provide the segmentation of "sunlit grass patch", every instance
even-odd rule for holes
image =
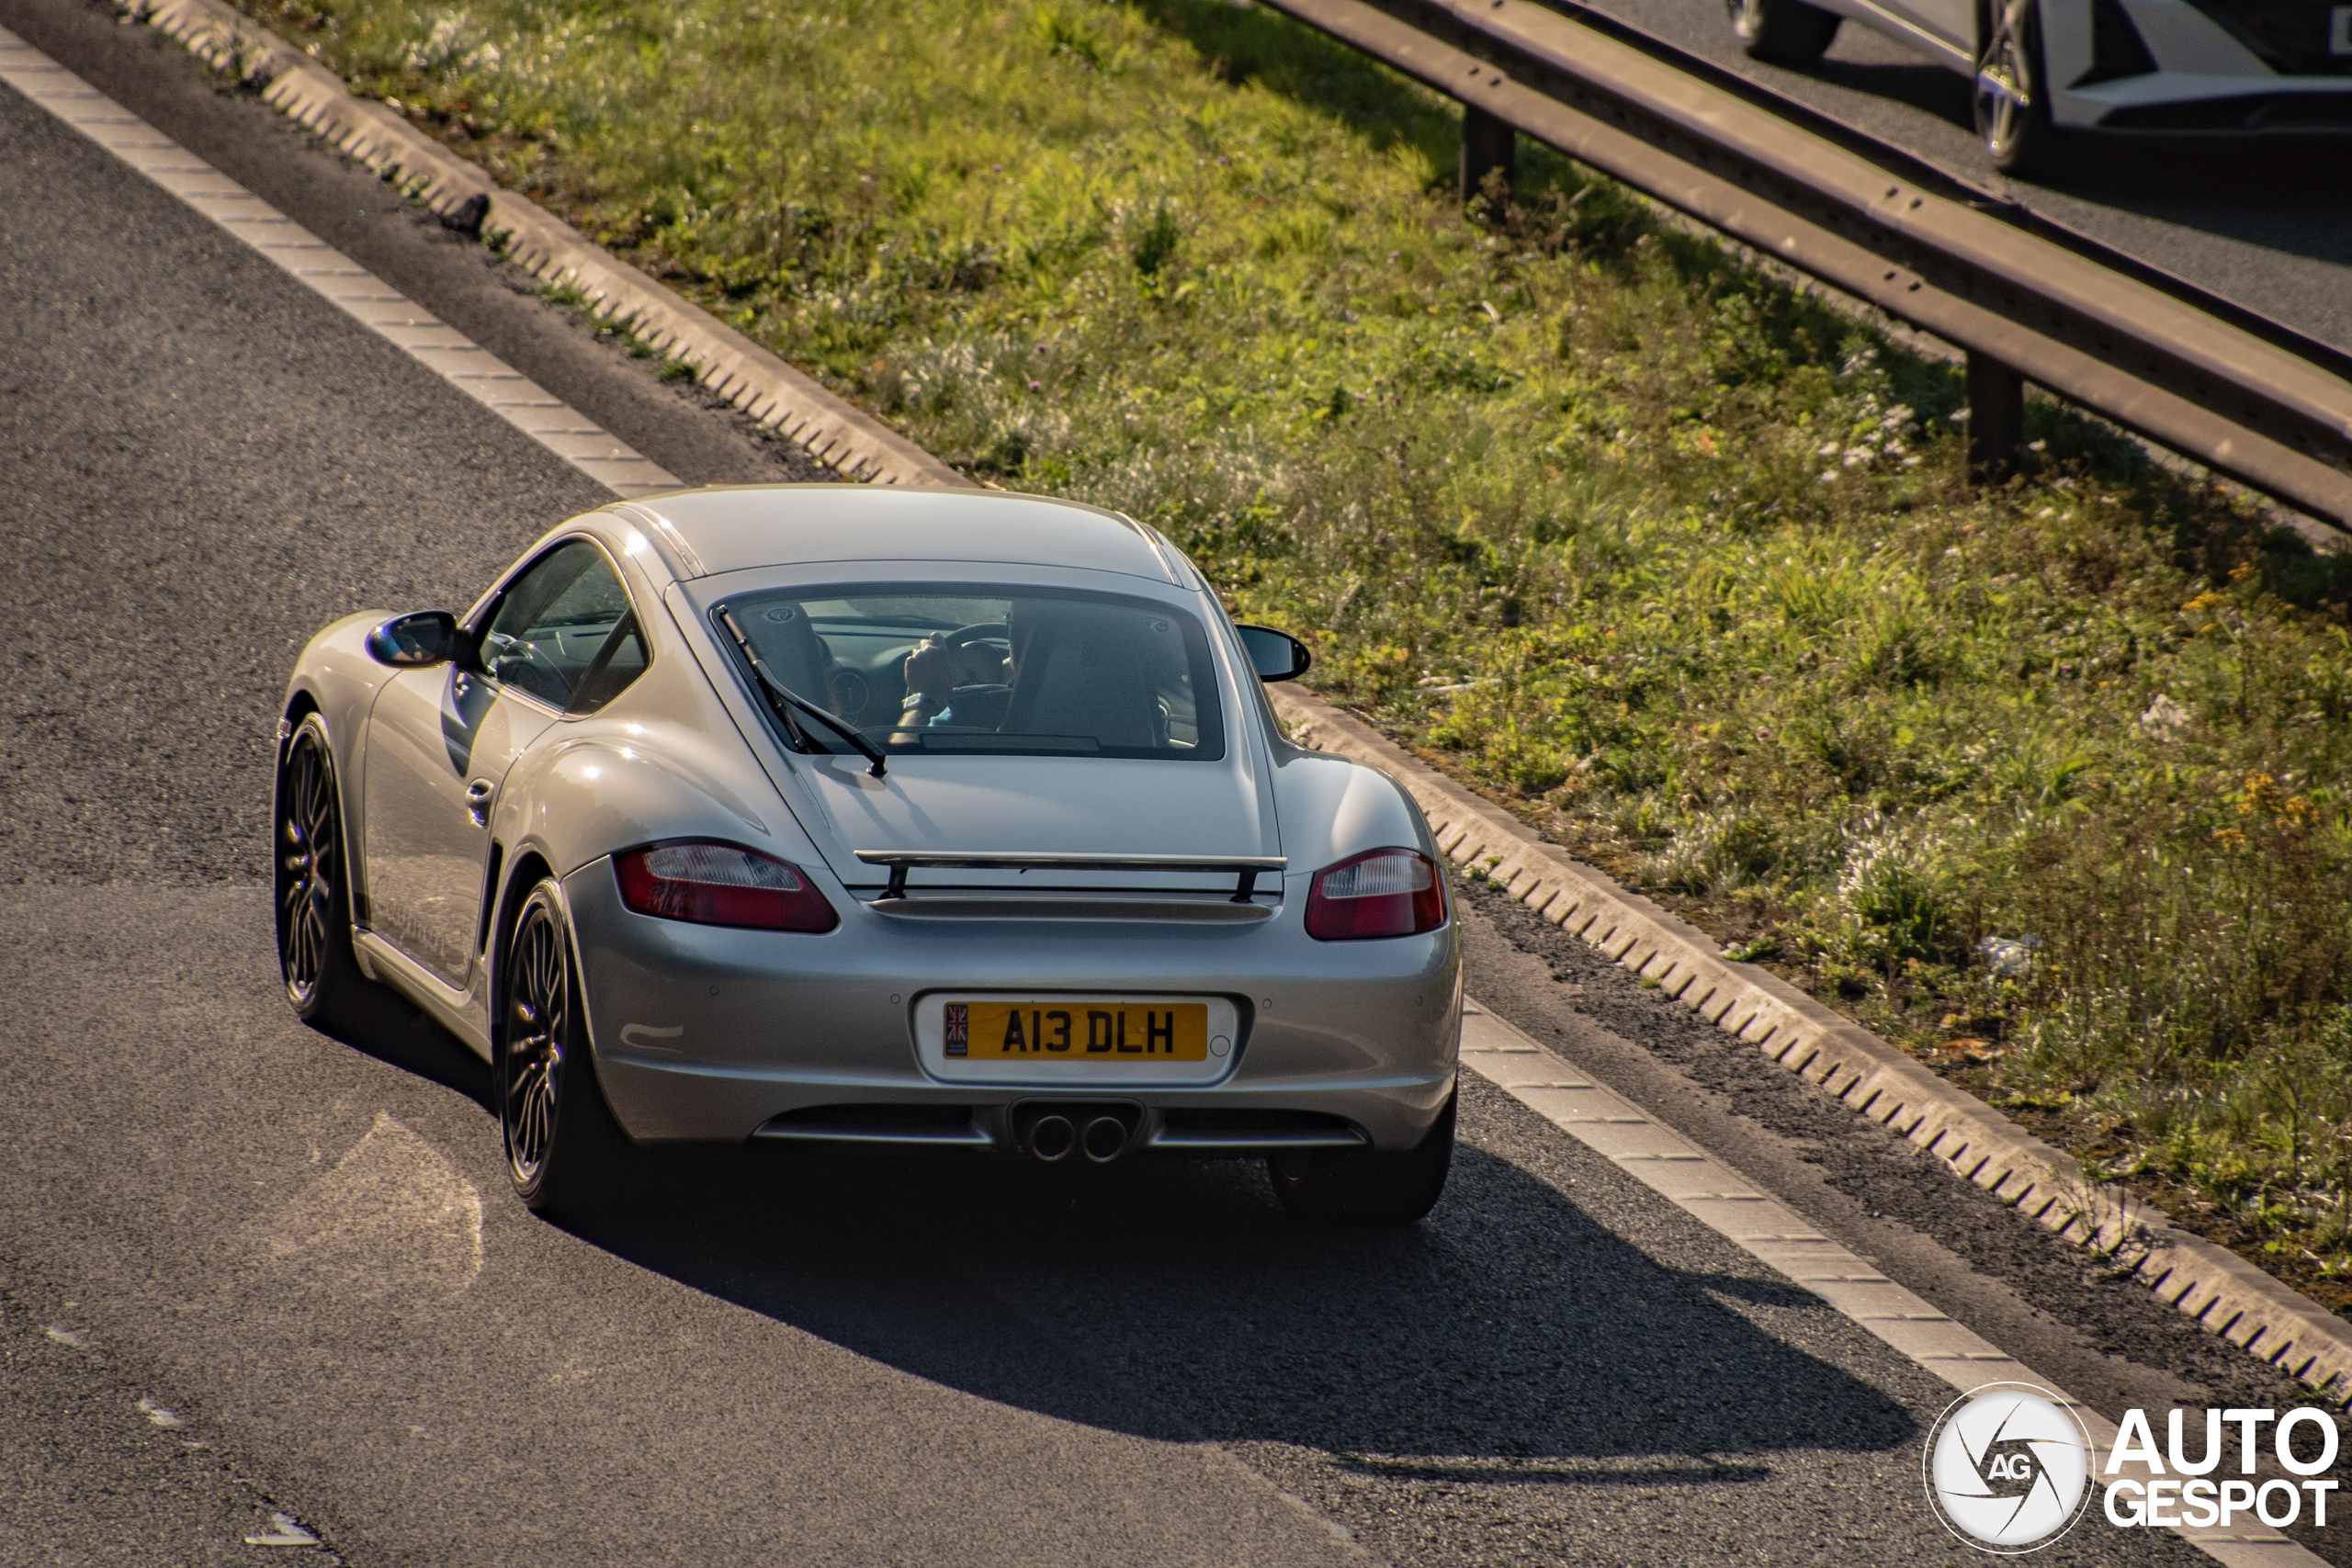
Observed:
[[[2266,532],[2242,502],[2160,468],[2102,428],[2036,404],[2030,476],[1990,493],[1962,482],[1958,378],[1668,224],[1621,189],[1539,152],[1507,220],[1465,214],[1451,192],[1458,122],[1450,107],[1267,11],[1216,0],[912,0],[414,4],[408,0],[253,0],[261,14],[598,238],[990,481],[1117,506],[1170,531],[1247,613],[1309,636],[1322,687],[1518,807],[1533,822],[1871,1022],[2316,1289],[2352,1270],[2351,818],[2344,791],[2352,707],[2345,563]]]

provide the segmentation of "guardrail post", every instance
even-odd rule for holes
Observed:
[[[1973,349],[1967,353],[1965,376],[1968,402],[1968,465],[1972,477],[1989,483],[1998,483],[2015,471],[2023,440],[2023,378],[2013,368]]]
[[[1460,199],[1466,205],[1482,195],[1487,176],[1498,170],[1501,173],[1506,197],[1515,178],[1516,132],[1511,125],[1478,107],[1464,104],[1460,169]],[[1498,218],[1499,212],[1488,216]]]

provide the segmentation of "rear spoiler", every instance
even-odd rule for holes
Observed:
[[[1178,855],[1126,855],[1112,856],[1040,852],[973,852],[926,851],[859,851],[854,852],[859,862],[890,868],[885,898],[900,899],[907,896],[907,874],[912,869],[961,869],[1231,873],[1238,878],[1232,903],[1248,903],[1252,896],[1256,879],[1261,874],[1279,874],[1286,868],[1286,856],[1205,858]]]

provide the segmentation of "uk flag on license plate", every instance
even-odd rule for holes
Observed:
[[[969,1029],[969,1004],[949,1003],[944,1006],[944,1055],[951,1057],[963,1057],[968,1055]]]

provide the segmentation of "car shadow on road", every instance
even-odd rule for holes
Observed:
[[[388,987],[378,987],[359,1023],[350,1027],[313,1026],[322,1035],[361,1054],[464,1096],[494,1117],[496,1111],[488,1063],[414,1005]]]
[[[1102,1428],[1170,1441],[1268,1441],[1323,1450],[1370,1474],[1603,1485],[1764,1479],[1759,1457],[1781,1450],[1883,1450],[1917,1438],[1913,1416],[1880,1389],[1771,1333],[1823,1308],[1809,1292],[1759,1273],[1685,1271],[1660,1263],[1605,1227],[1552,1184],[1479,1147],[1462,1148],[1446,1201],[1424,1225],[1399,1231],[1302,1227],[1274,1208],[1255,1166],[1161,1164],[1074,1174],[993,1163],[865,1159],[675,1161],[643,1191],[641,1206],[577,1228],[583,1238],[645,1267],[910,1373],[997,1402]]]

